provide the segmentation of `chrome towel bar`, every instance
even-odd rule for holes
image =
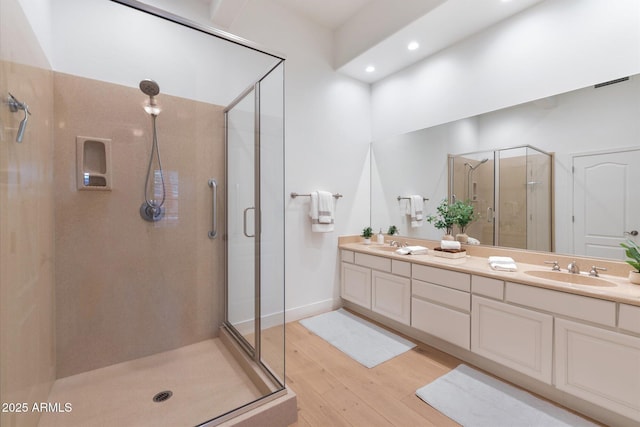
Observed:
[[[294,192],[293,192],[290,194],[291,198],[302,197],[311,197],[311,194],[301,194]],[[333,197],[337,199],[343,197],[343,195],[339,193],[335,193],[334,195],[333,193]]]

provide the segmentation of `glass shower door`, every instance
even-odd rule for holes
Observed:
[[[226,117],[227,147],[227,276],[226,317],[229,324],[250,344],[251,348],[255,348],[256,260],[257,254],[255,222],[257,211],[255,192],[255,142],[256,129],[254,88],[252,88],[234,105],[228,111]]]
[[[284,65],[279,63],[264,78],[248,89],[226,110],[227,148],[227,265],[226,326],[239,341],[251,357],[271,379],[276,390],[284,386],[284,147]]]

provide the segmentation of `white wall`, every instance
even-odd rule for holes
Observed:
[[[306,193],[318,189],[341,193],[345,196],[336,202],[335,232],[329,233],[312,233],[308,216],[309,198],[286,199],[286,301],[288,321],[334,307],[339,303],[339,278],[337,240],[339,235],[356,233],[369,223],[369,177],[368,154],[370,136],[369,89],[367,85],[337,74],[332,68],[332,36],[330,31],[286,10],[276,3],[265,0],[249,0],[244,14],[228,29],[233,33],[284,53],[287,58],[285,65],[286,153],[285,192]]]
[[[547,0],[475,36],[461,42],[407,69],[397,73],[373,85],[372,90],[372,133],[375,140],[475,115],[640,72],[640,3],[636,0]]]

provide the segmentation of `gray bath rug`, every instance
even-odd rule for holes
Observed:
[[[480,372],[462,364],[455,369],[416,391],[417,396],[434,408],[465,427],[578,427],[595,427],[596,425],[574,414],[538,398],[531,394]]]
[[[415,344],[378,326],[364,320],[342,309],[301,320],[300,323],[306,328],[366,367],[371,368],[413,348]]]

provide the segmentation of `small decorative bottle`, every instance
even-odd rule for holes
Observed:
[[[381,228],[377,236],[377,243],[380,244],[384,244],[384,236],[382,232],[382,230]]]

